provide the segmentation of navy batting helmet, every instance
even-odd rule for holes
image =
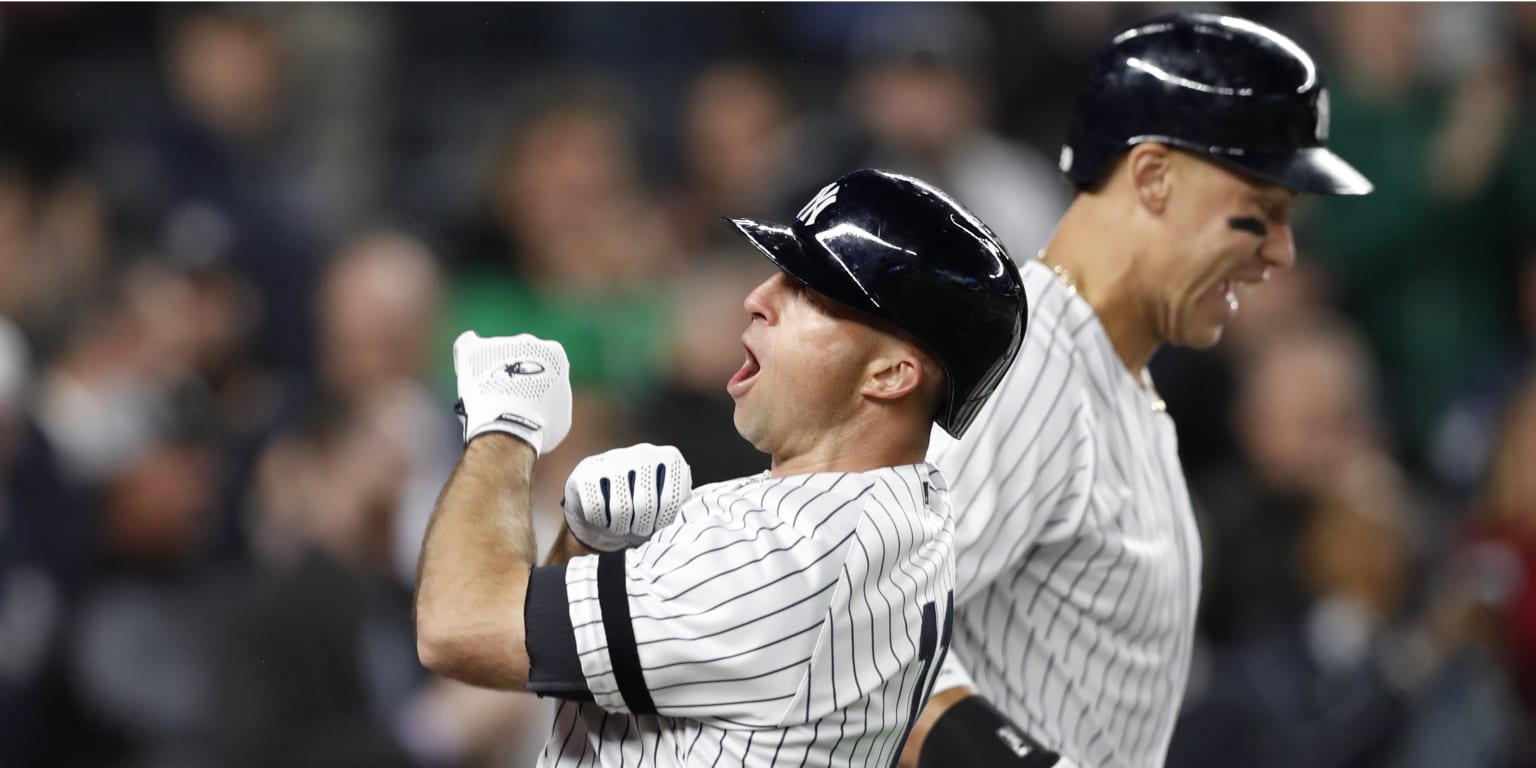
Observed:
[[[917,179],[877,170],[857,170],[822,188],[788,226],[738,219],[728,220],[779,268],[814,291],[845,306],[878,319],[908,335],[938,360],[946,375],[947,393],[934,421],[958,438],[973,420],[1016,356],[1025,328],[1027,304],[1018,268],[986,225],[942,191]]]
[[[1097,184],[1118,156],[1139,142],[1154,141],[1191,151],[1275,185],[1303,192],[1343,195],[1367,194],[1373,187],[1364,176],[1326,147],[1329,117],[1328,93],[1312,58],[1296,43],[1267,27],[1241,18],[1210,13],[1180,12],[1140,22],[1114,35],[1097,55],[1078,98],[1060,161],[1062,171],[1081,189]]]

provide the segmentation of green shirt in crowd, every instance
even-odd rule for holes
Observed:
[[[626,286],[617,291],[597,292],[586,290],[541,290],[507,273],[477,270],[452,279],[446,315],[450,332],[443,344],[444,376],[451,391],[453,384],[451,346],[454,336],[465,330],[473,330],[485,337],[528,333],[562,343],[570,360],[572,385],[631,395],[647,390],[663,375],[670,318],[665,287],[659,284]]]

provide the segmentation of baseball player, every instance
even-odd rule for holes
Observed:
[[[1138,23],[1116,34],[1098,53],[1078,102],[1059,164],[1078,192],[1044,251],[1021,268],[1032,314],[1030,337],[975,427],[959,439],[936,434],[928,456],[950,481],[956,514],[957,600],[952,652],[902,759],[906,766],[1079,766],[1139,768],[1162,766],[1188,676],[1200,582],[1201,553],[1173,427],[1145,367],[1163,342],[1202,349],[1216,343],[1245,293],[1295,261],[1289,214],[1298,194],[1364,195],[1371,183],[1326,147],[1329,101],[1318,70],[1304,49],[1272,30],[1239,17],[1181,12]]]
[[[690,491],[691,479],[677,451],[644,444],[588,458],[573,472],[566,491],[565,562],[534,568],[528,478],[538,454],[559,444],[571,421],[566,359],[559,344],[524,336],[484,339],[466,332],[454,346],[466,439],[466,450],[439,500],[422,552],[416,607],[419,653],[427,668],[469,682],[563,698],[541,765],[688,766],[850,765],[894,766],[949,644],[952,612],[952,525],[945,482],[924,460],[932,425],[961,436],[1018,351],[1026,310],[1017,267],[983,224],[936,189],[911,178],[858,170],[823,188],[788,227],[735,219],[732,224],[781,270],[747,295],[746,361],[729,383],[738,432],[771,457],[769,472]]]

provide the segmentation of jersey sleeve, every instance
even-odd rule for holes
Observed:
[[[640,548],[572,559],[567,568],[567,591],[578,653],[594,702],[609,711],[718,720],[749,727],[778,726],[804,681],[853,531],[819,531],[815,537],[758,509],[727,517],[680,521]]]
[[[1039,339],[1028,339],[997,390],[960,441],[935,428],[930,444],[929,459],[948,478],[955,519],[957,603],[964,603],[1004,573],[1034,545],[1055,531],[1071,530],[1088,510],[1095,455],[1093,420],[1087,384],[1077,358]]]

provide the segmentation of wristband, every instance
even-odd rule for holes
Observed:
[[[1046,749],[1016,726],[983,697],[972,694],[946,709],[927,734],[920,752],[919,768],[955,768],[981,766],[992,768],[1050,768],[1059,764],[1059,755]]]

